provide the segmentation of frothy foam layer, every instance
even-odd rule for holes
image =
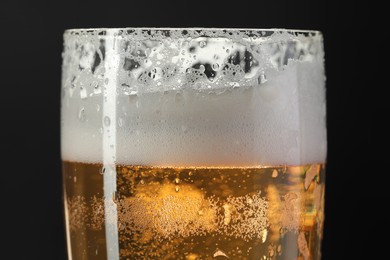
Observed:
[[[240,63],[235,64],[237,72],[242,74],[238,80],[234,80],[235,73],[228,74],[230,68],[223,65],[231,56],[221,57],[220,46],[215,43],[212,48],[218,48],[219,56],[215,59],[222,63],[213,70],[216,74],[221,70],[219,82],[217,75],[208,75],[204,70],[190,75],[202,75],[188,80],[188,69],[185,75],[178,73],[166,81],[157,72],[155,77],[148,75],[146,81],[142,79],[143,70],[126,60],[120,65],[124,68],[133,66],[130,76],[124,84],[120,75],[116,82],[96,76],[83,78],[91,86],[100,80],[105,81],[106,87],[89,89],[85,86],[69,87],[64,83],[64,95],[62,105],[62,159],[70,161],[95,162],[103,162],[103,149],[111,149],[117,163],[127,165],[172,166],[224,166],[295,165],[326,162],[326,138],[324,75],[322,55],[316,55],[307,60],[288,59],[284,65],[271,67],[262,63],[256,55],[251,56],[257,67],[247,70],[240,70]],[[117,88],[114,105],[105,91],[113,83]],[[210,56],[198,51],[202,64],[209,64],[206,60]],[[107,59],[105,64],[94,69],[107,71],[110,65]],[[247,47],[229,45],[236,49],[236,53],[244,52]],[[200,65],[192,62],[189,66],[195,70],[203,70]],[[109,147],[105,146],[105,140],[114,140]],[[146,62],[157,62],[162,60],[155,54],[156,60]],[[79,63],[89,63],[84,58]],[[176,71],[174,66],[168,70]],[[228,77],[231,82],[224,81]]]

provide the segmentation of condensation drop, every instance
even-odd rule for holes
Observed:
[[[109,82],[109,79],[107,78],[105,78],[104,82],[107,86]]]
[[[201,73],[204,73],[205,69],[205,66],[204,65],[200,65],[199,69]]]
[[[267,229],[263,229],[261,232],[261,236],[262,242],[263,243],[266,241],[268,233]]]
[[[175,95],[175,102],[178,103],[182,102],[183,100],[183,94],[182,96],[181,92],[177,92]]]
[[[195,260],[200,259],[198,255],[193,253],[190,254],[186,256],[186,260]]]
[[[202,48],[206,46],[208,44],[204,41],[200,41],[199,44],[200,47]]]
[[[88,96],[86,88],[82,87],[80,89],[80,98],[82,99],[86,99]]]
[[[180,188],[179,186],[175,186],[175,191],[178,192],[179,192]]]
[[[225,253],[220,250],[218,250],[213,254],[213,258],[220,257],[222,257],[229,258]]]
[[[228,204],[224,204],[223,206],[224,212],[224,221],[223,219],[224,225],[229,225],[229,224],[231,220],[231,210],[232,206]]]
[[[124,88],[123,89],[123,94],[130,96],[135,96],[139,93],[138,92],[137,90],[126,87]]]
[[[101,168],[100,174],[104,174],[106,169],[104,168],[106,167],[102,167],[102,170]]]
[[[117,203],[119,199],[119,195],[115,190],[112,194],[112,198],[113,202]]]
[[[104,124],[106,127],[110,126],[111,121],[109,117],[107,116],[105,116],[104,119]]]
[[[179,178],[175,178],[175,183],[177,183],[177,185],[180,181],[180,179]]]
[[[93,93],[97,95],[101,93],[102,91],[100,85],[98,83],[94,83],[93,86]]]
[[[259,76],[258,80],[258,84],[265,84],[263,83],[267,82],[266,76],[265,76],[264,72]]]
[[[275,168],[272,173],[272,178],[276,178],[278,176],[278,172]]]
[[[279,244],[277,247],[277,252],[280,254],[282,251],[282,245]]]
[[[123,126],[123,120],[120,116],[118,119],[118,126],[121,127]]]
[[[85,122],[87,118],[86,116],[84,107],[83,107],[79,110],[78,117],[79,121],[81,122]]]
[[[212,69],[215,71],[219,69],[219,64],[217,63],[213,63],[212,65]]]
[[[96,108],[97,112],[101,111],[100,110],[100,105],[98,104],[97,103]]]
[[[306,191],[309,187],[313,179],[317,176],[318,172],[318,167],[317,165],[313,165],[306,171],[305,178],[305,189]]]
[[[133,104],[136,104],[137,108],[138,106],[138,96],[136,92],[133,93],[135,94],[130,94],[129,97],[129,102]]]

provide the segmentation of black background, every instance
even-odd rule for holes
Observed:
[[[389,220],[382,211],[389,206],[381,203],[387,195],[383,192],[386,174],[389,170],[385,161],[386,147],[384,136],[388,130],[382,124],[388,120],[387,97],[381,86],[373,83],[371,79],[375,74],[369,73],[369,68],[376,63],[366,63],[377,50],[367,42],[368,33],[364,28],[367,18],[364,13],[370,11],[365,7],[361,10],[355,3],[323,1],[257,1],[252,3],[241,1],[226,2],[220,4],[210,1],[187,1],[177,4],[161,1],[157,3],[142,0],[138,1],[111,2],[85,1],[74,2],[66,1],[18,1],[2,0],[0,4],[0,110],[1,166],[0,170],[1,210],[0,235],[2,239],[0,259],[66,259],[66,249],[62,203],[59,114],[62,40],[62,32],[68,28],[103,27],[219,27],[317,29],[323,32],[325,40],[327,87],[328,139],[328,154],[326,200],[326,217],[323,246],[323,259],[384,259],[385,248],[377,236]]]

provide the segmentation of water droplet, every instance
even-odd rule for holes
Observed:
[[[187,174],[190,176],[194,175],[193,174],[193,172],[191,171]]]
[[[137,90],[130,90],[128,89],[124,91],[124,94],[127,95],[131,96],[135,96],[139,93],[138,92]]]
[[[223,206],[224,212],[224,225],[229,225],[229,224],[231,220],[231,215],[232,209],[231,211],[232,206],[228,204],[224,204]]]
[[[204,73],[205,69],[205,66],[204,65],[200,65],[199,69],[201,73]]]
[[[195,260],[200,259],[198,255],[193,253],[190,253],[190,254],[186,256],[186,260]]]
[[[228,49],[226,49],[226,53],[230,53],[230,50]]]
[[[130,94],[129,97],[129,102],[133,104],[136,104],[137,108],[138,106],[138,96],[136,92],[133,93],[135,94]]]
[[[261,232],[262,242],[263,243],[266,241],[268,232],[267,229],[263,229]]]
[[[225,253],[220,250],[218,250],[213,254],[213,258],[219,257],[217,256],[229,258]]]
[[[178,192],[179,192],[180,188],[179,186],[175,186],[175,191]]]
[[[278,172],[275,168],[272,173],[272,178],[276,178],[278,176]]]
[[[175,178],[175,183],[177,183],[177,185],[180,181],[180,179],[179,178]]]
[[[219,69],[219,64],[217,63],[213,63],[212,65],[212,69],[215,71]]]
[[[91,84],[93,88],[93,93],[96,94],[96,95],[101,93],[102,92],[101,89],[100,85],[96,82],[94,82]]]
[[[102,134],[103,134],[103,128],[99,128],[99,133]]]
[[[88,96],[86,88],[82,87],[80,87],[80,98],[82,99],[86,99]]]
[[[305,189],[306,191],[309,187],[313,179],[317,176],[318,172],[318,168],[317,165],[313,165],[306,171],[305,178]]]
[[[116,191],[115,190],[112,194],[112,201],[114,202],[118,201],[118,195]]]
[[[182,102],[183,100],[183,94],[182,96],[181,92],[177,92],[175,95],[175,102],[178,103]]]
[[[204,41],[200,41],[199,44],[200,48],[202,48],[206,46],[208,44]]]
[[[73,179],[76,184],[77,181],[77,176],[74,176]]]
[[[198,213],[198,215],[203,216],[201,215],[205,215],[204,214],[203,210],[199,210]]]
[[[106,127],[110,126],[111,121],[109,117],[107,116],[105,116],[104,119],[104,124]]]
[[[100,105],[98,104],[97,103],[96,108],[97,112],[101,111],[100,110]]]
[[[78,117],[79,121],[81,122],[85,122],[87,118],[86,116],[84,107],[83,107],[79,110]]]
[[[109,82],[109,79],[107,78],[105,78],[104,82],[107,86]]]
[[[143,184],[145,183],[144,180],[140,180],[140,184],[144,185]]]
[[[286,164],[284,164],[283,167],[282,173],[285,174],[287,173],[288,168]]]
[[[123,125],[123,120],[120,116],[118,119],[118,123],[119,127],[122,127]]]
[[[267,82],[266,76],[265,76],[264,72],[262,72],[258,79],[258,84],[265,84],[263,83]]]
[[[102,167],[101,171],[100,172],[101,175],[105,173],[106,170],[105,167]]]

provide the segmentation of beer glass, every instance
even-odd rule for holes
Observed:
[[[62,73],[61,138],[68,259],[307,259],[319,259],[324,216],[324,175],[327,149],[323,36],[317,31],[242,29],[166,28],[123,28],[119,29],[78,29],[65,31]]]

